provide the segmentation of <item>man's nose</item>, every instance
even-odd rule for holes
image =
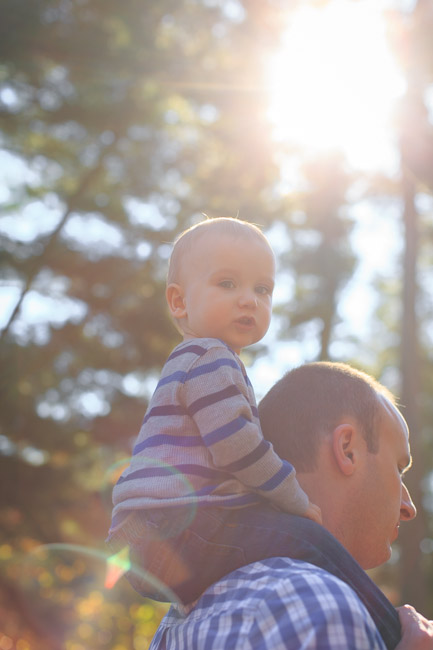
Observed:
[[[403,521],[410,521],[415,517],[417,513],[416,508],[412,500],[409,492],[406,486],[402,483],[402,490],[400,512],[400,519]]]

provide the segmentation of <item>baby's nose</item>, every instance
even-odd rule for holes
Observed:
[[[239,304],[243,306],[254,307],[257,305],[257,297],[256,293],[252,290],[243,290],[240,295],[239,298]]]

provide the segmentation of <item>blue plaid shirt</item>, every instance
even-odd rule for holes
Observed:
[[[304,562],[287,558],[272,558],[242,567],[209,588],[189,611],[173,606],[160,624],[149,650],[386,650],[385,645],[370,615],[353,590],[346,584],[322,569]]]

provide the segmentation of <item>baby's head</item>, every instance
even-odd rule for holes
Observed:
[[[204,220],[182,233],[175,242],[169,265],[166,296],[170,312],[178,328],[185,338],[209,337],[222,339],[236,351],[261,339],[267,331],[270,322],[275,271],[275,257],[266,238],[259,228],[247,222],[227,217]]]

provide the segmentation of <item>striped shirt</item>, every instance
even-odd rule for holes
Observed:
[[[302,561],[285,558],[270,558],[238,569],[208,589],[191,609],[181,611],[180,607],[173,606],[163,619],[148,650],[387,650],[385,645],[370,615],[355,593],[348,585],[324,570]]]
[[[174,349],[163,368],[159,382],[151,400],[135,445],[131,462],[120,478],[113,491],[113,511],[112,532],[119,528],[129,511],[177,506],[206,505],[237,507],[257,502],[260,494],[284,511],[302,515],[308,506],[308,498],[298,484],[293,466],[280,458],[262,435],[254,392],[240,358],[224,343],[216,339],[203,338],[184,341]]]

